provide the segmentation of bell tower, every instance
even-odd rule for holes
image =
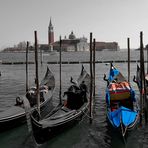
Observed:
[[[49,50],[52,51],[53,51],[54,35],[53,26],[51,21],[51,17],[50,20],[48,28],[48,40]]]

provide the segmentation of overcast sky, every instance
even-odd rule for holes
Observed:
[[[143,31],[144,37],[144,45],[148,43],[148,0],[0,0],[0,49],[19,43],[21,41],[29,41],[34,42],[34,31],[37,30],[39,43],[47,43],[48,32],[48,28],[50,17],[52,18],[52,23],[54,27],[55,40],[58,40],[60,35],[64,38],[65,34],[68,38],[68,36],[72,30],[76,36],[76,37],[80,37],[84,36],[88,38],[89,42],[89,35],[91,31],[93,34],[93,38],[96,38],[96,41],[107,41],[111,42],[115,41],[119,43],[120,48],[127,48],[127,39],[129,36],[131,43],[130,42],[131,48],[135,48],[139,47],[139,41],[140,31]]]

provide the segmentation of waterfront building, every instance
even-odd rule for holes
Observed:
[[[75,34],[73,32],[73,30],[70,34],[68,39],[67,40],[66,35],[64,39],[62,39],[62,51],[88,51],[89,49],[89,44],[87,42],[87,38],[84,37],[84,36],[80,38],[76,38]],[[57,41],[53,43],[53,49],[54,51],[58,51],[59,49],[59,41]]]
[[[120,48],[117,42],[96,42],[96,51],[101,51],[107,49],[107,50],[111,50],[116,51],[120,49]]]
[[[89,51],[89,43],[87,42],[87,38],[83,36],[84,37],[77,38],[73,31],[72,30],[68,37],[67,39],[65,35],[65,37],[66,38],[62,39],[62,51]],[[54,41],[54,28],[52,24],[51,17],[50,20],[48,28],[48,44],[40,44],[40,49],[47,52],[48,51],[59,51],[59,41]],[[96,42],[96,51],[101,51],[106,49],[110,50],[114,50],[115,51],[119,49],[119,46],[117,42]]]

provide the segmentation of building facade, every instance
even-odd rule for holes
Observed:
[[[116,51],[119,50],[120,47],[119,46],[117,42],[96,42],[95,46],[96,44],[96,51],[101,51],[105,49],[112,50]]]
[[[76,38],[76,37],[73,32],[73,30],[70,34],[68,40],[66,37],[63,39],[62,40],[62,51],[87,51],[89,50],[89,46],[87,42],[87,38],[84,37],[80,38]],[[59,49],[59,41],[57,41],[53,43],[53,50],[58,51]]]

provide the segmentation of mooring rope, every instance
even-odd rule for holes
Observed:
[[[30,118],[31,109],[30,104],[27,98],[25,97],[23,97],[23,102],[26,116],[27,124],[29,133],[30,132],[32,131],[31,116]]]
[[[88,110],[89,110],[88,107],[86,107],[87,111],[86,112],[82,110],[80,111],[82,111],[84,115],[82,119],[79,123],[79,125],[82,121],[83,123],[84,118],[87,117],[89,119],[91,119],[95,121],[94,119],[87,114]],[[97,121],[97,120],[96,119],[96,121]]]

